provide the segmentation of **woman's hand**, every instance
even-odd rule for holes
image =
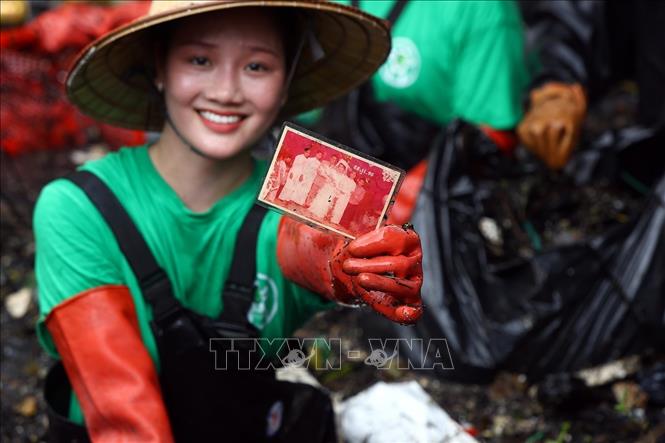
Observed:
[[[283,217],[279,229],[277,255],[281,270],[287,278],[331,300],[348,305],[366,304],[376,311],[393,321],[406,324],[415,323],[423,313],[420,292],[422,281],[422,251],[419,237],[410,225],[399,226],[389,225],[361,236],[348,243],[342,237],[315,229],[287,217]]]
[[[331,263],[331,269],[335,277],[341,280],[350,280],[353,294],[376,311],[393,321],[401,323],[413,323],[419,319],[422,314],[422,303],[420,293],[423,278],[422,269],[422,251],[419,236],[410,225],[399,226],[389,225],[363,235],[354,240],[341,249]]]
[[[530,108],[517,130],[520,139],[525,146],[544,161],[550,169],[558,170],[565,166],[571,156],[579,138],[586,111],[586,97],[582,86],[578,84],[565,84],[551,82],[532,92]]]

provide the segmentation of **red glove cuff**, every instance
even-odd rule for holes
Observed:
[[[126,286],[106,285],[85,291],[55,307],[46,319],[46,325],[60,354],[69,379],[81,405],[90,437],[95,443],[124,441],[143,442],[172,442],[172,435],[154,364],[142,341],[131,294]]]

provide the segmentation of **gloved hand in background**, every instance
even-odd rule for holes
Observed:
[[[350,242],[346,242],[341,237],[323,232],[284,216],[280,225],[278,240],[278,260],[285,277],[331,300],[350,305],[366,304],[379,313],[393,321],[405,324],[415,323],[422,314],[422,303],[420,293],[422,282],[422,251],[419,237],[412,227],[389,225],[363,235]]]
[[[546,163],[549,168],[556,170],[561,169],[568,161],[578,141],[582,125],[586,114],[587,102],[585,92],[579,83],[569,84],[554,82],[549,82],[531,92],[530,101],[530,107],[524,118],[518,127],[518,135],[523,144]]]

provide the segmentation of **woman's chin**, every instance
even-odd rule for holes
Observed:
[[[244,157],[250,156],[251,152],[251,146],[223,146],[217,145],[213,146],[207,145],[201,145],[199,146],[194,146],[194,152],[207,158],[212,160],[219,161],[232,160]]]

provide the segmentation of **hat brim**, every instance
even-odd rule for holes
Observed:
[[[287,100],[282,110],[281,115],[294,115],[318,107],[348,92],[369,78],[382,65],[390,50],[390,35],[386,22],[351,7],[325,2],[275,0],[268,1],[249,1],[205,3],[142,18],[121,27],[91,43],[78,57],[68,75],[66,84],[68,97],[84,113],[98,120],[125,128],[158,131],[163,128],[164,118],[161,100],[156,99],[152,79],[146,69],[147,62],[154,59],[153,47],[150,43],[151,31],[155,26],[178,19],[208,12],[249,7],[291,8],[305,12],[309,19],[311,28],[323,52],[323,57],[314,57],[315,52],[306,39],[291,83]]]

